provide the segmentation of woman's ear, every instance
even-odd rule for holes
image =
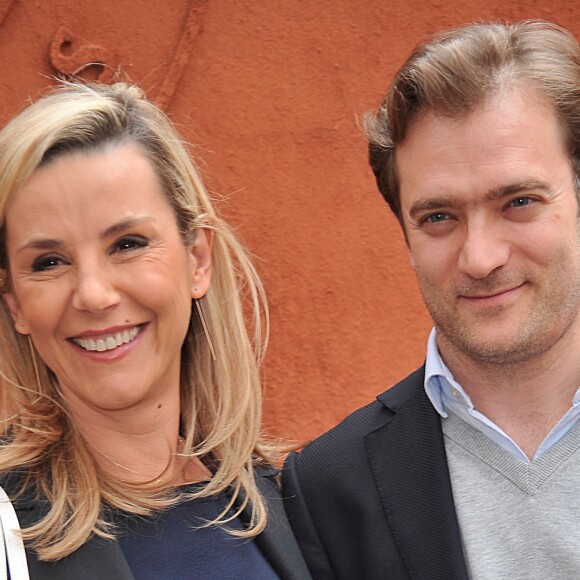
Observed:
[[[211,281],[213,231],[207,228],[199,227],[195,233],[195,238],[193,242],[190,246],[190,254],[192,271],[191,286],[192,298],[197,299],[202,298],[208,292]]]
[[[8,308],[14,322],[16,331],[23,335],[28,335],[30,332],[28,325],[22,314],[20,305],[15,295],[11,292],[2,293],[2,297]]]

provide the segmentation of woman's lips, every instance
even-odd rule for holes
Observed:
[[[138,334],[142,326],[138,325],[131,328],[116,332],[93,337],[75,337],[69,340],[86,351],[93,351],[102,352],[116,349],[118,347],[133,341]]]

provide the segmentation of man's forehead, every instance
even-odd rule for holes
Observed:
[[[395,150],[395,166],[399,188],[401,207],[408,211],[411,206],[429,204],[442,205],[441,200],[447,199],[447,205],[458,205],[457,198],[475,196],[481,201],[502,196],[513,190],[546,189],[550,178],[546,163],[569,162],[569,153],[558,116],[552,106],[536,92],[518,90],[496,95],[466,115],[450,117],[442,115],[435,111],[423,111],[414,121],[405,140]]]
[[[528,81],[521,79],[517,81],[512,80],[504,82],[488,92],[481,94],[480,98],[473,102],[466,103],[462,106],[451,107],[444,103],[441,107],[424,107],[415,111],[412,116],[408,119],[404,137],[401,142],[396,145],[395,152],[401,147],[423,126],[433,119],[440,120],[446,124],[460,126],[469,122],[471,118],[479,116],[497,108],[508,101],[513,102],[515,97],[520,102],[520,106],[526,106],[533,105],[547,108],[557,117],[558,115],[555,106],[543,93]]]

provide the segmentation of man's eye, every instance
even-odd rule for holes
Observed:
[[[532,198],[525,196],[521,197],[519,197],[514,199],[510,201],[510,206],[513,207],[521,207],[529,205],[534,201]]]
[[[32,267],[33,272],[42,272],[54,269],[64,263],[63,259],[58,256],[41,256],[34,261]]]
[[[115,251],[125,252],[144,247],[148,246],[149,242],[147,239],[140,236],[124,236],[115,243],[113,249]]]
[[[437,212],[426,217],[423,221],[427,223],[436,223],[447,220],[448,218],[449,220],[449,215],[443,212]]]

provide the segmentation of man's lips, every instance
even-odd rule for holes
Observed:
[[[84,336],[74,337],[69,340],[84,350],[102,352],[114,349],[118,347],[133,341],[140,331],[143,325],[136,325],[136,326],[117,331],[118,332],[104,333],[93,336]]]
[[[506,297],[515,292],[522,287],[525,283],[521,283],[521,284],[498,290],[496,289],[489,291],[482,292],[464,293],[460,294],[460,297],[470,301],[477,302],[492,301],[495,299]]]

